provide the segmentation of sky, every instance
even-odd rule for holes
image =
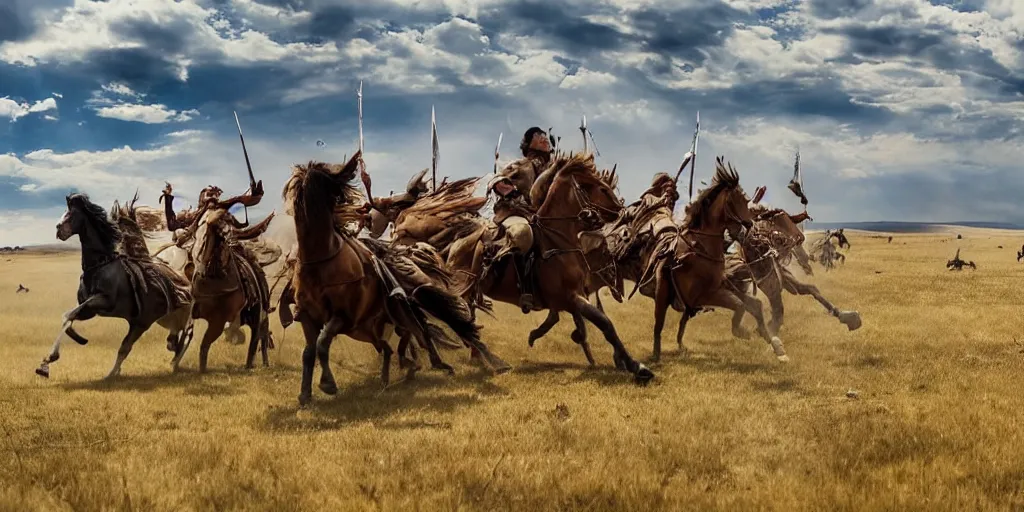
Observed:
[[[1024,183],[1024,3],[1019,0],[255,0],[0,0],[0,246],[53,242],[68,192],[85,192],[104,207],[140,192],[140,203],[155,206],[165,180],[173,183],[181,205],[194,203],[202,186],[216,184],[232,196],[247,189],[248,180],[232,111],[238,112],[256,177],[265,181],[266,196],[250,216],[281,212],[280,189],[294,164],[314,160],[338,161],[358,147],[355,89],[364,81],[365,158],[377,194],[403,189],[411,174],[430,165],[430,107],[436,110],[440,151],[438,175],[454,179],[491,173],[498,134],[503,133],[502,160],[514,159],[521,134],[531,126],[552,127],[566,149],[581,149],[580,119],[585,114],[604,167],[619,166],[621,195],[632,202],[658,171],[675,171],[689,146],[698,109],[702,126],[696,167],[697,185],[712,175],[714,156],[722,155],[736,167],[746,190],[768,185],[767,202],[796,211],[800,204],[784,187],[792,173],[794,151],[800,149],[810,213],[816,221],[977,221],[1024,222],[1024,209],[1017,206]]]

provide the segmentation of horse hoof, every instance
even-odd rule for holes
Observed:
[[[511,366],[510,366],[506,364],[506,365],[495,367],[492,372],[496,375],[502,375],[507,373],[511,371]]]
[[[777,360],[781,363],[786,363],[790,362],[790,359],[788,355],[780,355],[782,356],[777,356]]]
[[[298,401],[300,406],[302,407],[306,406],[310,404],[312,400],[311,394],[307,393],[303,393],[298,396]]]
[[[321,382],[318,386],[321,391],[326,394],[332,396],[337,394],[338,388],[336,384],[331,382],[327,383]]]
[[[859,329],[862,324],[861,318],[858,312],[854,311],[848,312],[840,312],[839,317],[840,322],[847,326],[849,331],[853,331]]]
[[[781,339],[776,336],[772,336],[770,342],[770,343],[775,355],[776,355],[781,361],[783,357],[787,357]]]
[[[746,340],[750,339],[750,333],[748,330],[740,328],[742,329],[733,329],[733,336],[739,339]]]
[[[48,379],[50,375],[48,367],[40,367],[36,369],[35,368],[35,373],[40,376]]]
[[[641,364],[637,371],[634,375],[634,379],[637,384],[641,385],[645,385],[649,383],[655,376],[653,372],[645,366]]]

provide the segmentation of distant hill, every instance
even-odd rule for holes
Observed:
[[[1014,230],[1024,230],[1024,225],[1020,224],[992,222],[980,222],[966,221],[964,222],[852,222],[847,223],[829,222],[808,222],[806,226],[807,230],[820,231],[842,228],[873,232],[910,233],[925,233],[939,231],[946,227],[953,226],[958,226],[974,228]]]

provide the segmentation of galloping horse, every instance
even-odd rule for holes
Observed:
[[[58,360],[61,341],[64,333],[83,346],[89,341],[74,331],[72,322],[99,317],[121,318],[128,321],[129,329],[122,341],[114,364],[106,378],[116,377],[136,341],[155,323],[168,329],[168,348],[176,352],[171,366],[176,369],[186,344],[185,337],[191,325],[189,312],[193,303],[187,280],[165,265],[146,258],[132,258],[118,252],[116,248],[123,236],[115,223],[108,218],[103,208],[93,203],[83,194],[72,194],[66,197],[67,210],[57,225],[57,238],[64,241],[77,234],[81,244],[81,260],[82,272],[78,294],[78,306],[64,314],[61,330],[54,343],[51,354],[45,358],[36,372],[40,376],[49,377],[49,364]]]
[[[540,205],[532,221],[536,241],[534,249],[537,253],[534,291],[535,309],[553,311],[557,322],[557,313],[563,311],[571,314],[578,332],[585,332],[583,320],[588,320],[600,329],[613,348],[616,367],[631,372],[638,383],[645,383],[654,378],[654,373],[631,357],[618,335],[612,322],[602,311],[588,302],[586,297],[589,269],[580,244],[580,234],[615,219],[623,206],[613,189],[596,170],[592,155],[581,154],[558,159],[538,177],[531,190],[531,204]],[[502,302],[518,305],[520,296],[516,273],[507,259],[494,262],[484,271],[479,263],[485,244],[479,243],[474,254],[474,262],[468,265],[462,260],[457,268],[467,269],[473,291],[467,286],[467,293],[480,294]],[[580,344],[589,362],[594,363],[584,336],[574,335],[572,340]]]
[[[804,272],[810,275],[814,271],[802,246],[805,239],[797,224],[807,219],[805,212],[792,216],[781,210],[770,210],[758,204],[751,208],[757,213],[754,226],[740,242],[741,257],[730,256],[727,260],[725,288],[740,299],[746,295],[751,285],[765,293],[771,307],[772,317],[768,325],[770,331],[777,333],[783,324],[784,310],[782,295],[783,290],[795,295],[811,295],[832,315],[852,331],[861,327],[860,315],[855,311],[840,311],[822,295],[816,286],[800,282],[786,266],[794,256]],[[741,326],[742,319],[746,312],[745,307],[735,307],[732,321],[734,333],[741,337],[747,337]]]
[[[268,350],[270,342],[269,317],[269,289],[264,272],[249,259],[241,254],[245,249],[239,245],[227,209],[208,209],[199,219],[191,252],[194,269],[191,277],[195,299],[192,318],[207,320],[207,327],[200,346],[199,365],[200,372],[206,372],[209,350],[212,344],[220,337],[227,323],[235,319],[240,319],[241,325],[248,325],[251,332],[245,368],[251,369],[254,365],[255,354],[258,346],[261,352],[263,366],[269,366]]]
[[[656,361],[660,357],[661,335],[667,310],[670,305],[683,313],[680,319],[677,341],[681,351],[686,322],[703,306],[734,308],[744,308],[756,319],[759,334],[771,345],[780,361],[788,360],[780,339],[767,331],[759,300],[749,296],[738,297],[723,289],[725,259],[724,233],[727,229],[734,240],[741,238],[741,229],[753,227],[753,216],[748,207],[749,200],[739,183],[739,176],[730,163],[728,169],[720,156],[716,163],[716,172],[710,186],[701,192],[687,207],[687,214],[678,233],[674,233],[659,240],[638,287],[649,281],[649,275],[654,279],[655,318],[653,356]]]
[[[453,373],[453,368],[441,360],[427,321],[427,314],[450,327],[463,342],[482,353],[497,374],[508,371],[509,365],[491,353],[479,339],[479,328],[473,323],[468,306],[461,298],[434,284],[408,261],[389,255],[389,249],[381,244],[367,245],[344,232],[336,231],[334,214],[337,206],[348,207],[361,200],[352,183],[362,162],[361,152],[357,152],[343,167],[317,162],[295,166],[283,193],[287,209],[294,217],[298,246],[296,263],[291,283],[298,310],[296,318],[302,326],[307,343],[302,355],[303,369],[299,404],[304,405],[310,403],[313,371],[318,359],[321,366],[320,390],[329,395],[337,394],[337,386],[330,365],[329,351],[333,339],[340,334],[372,344],[383,357],[381,377],[385,387],[389,381],[389,366],[393,351],[387,341],[393,329],[400,329],[413,334],[419,344],[427,350],[433,367]]]

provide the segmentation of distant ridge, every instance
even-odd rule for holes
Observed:
[[[1024,225],[1011,223],[973,221],[951,222],[894,222],[851,222],[847,223],[831,222],[808,222],[806,228],[810,230],[819,231],[842,228],[873,232],[914,233],[923,233],[939,231],[948,226],[956,226],[972,228],[1018,230],[1024,230]]]

